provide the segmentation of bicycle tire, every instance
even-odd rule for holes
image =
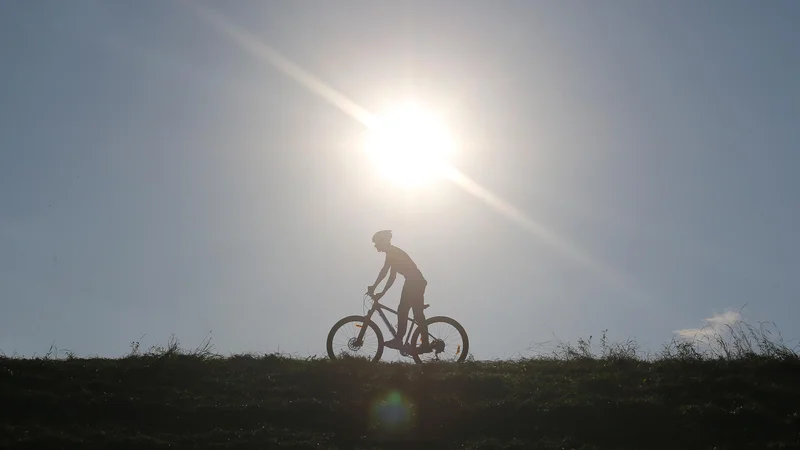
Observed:
[[[435,316],[427,319],[426,322],[430,333],[431,324],[442,322],[452,325],[459,333],[463,342],[463,349],[460,349],[460,353],[459,358],[454,362],[459,363],[464,361],[467,357],[469,349],[469,339],[465,328],[457,321],[451,317],[443,316]],[[412,334],[411,341],[414,345],[411,355],[417,364],[422,364],[423,362],[417,353],[416,348],[416,343],[418,342],[421,331],[420,327],[418,325]]]
[[[326,341],[326,346],[328,355],[331,360],[341,359],[336,356],[333,347],[333,342],[334,336],[339,328],[350,322],[365,323],[365,316],[351,315],[343,318],[334,324],[328,334]],[[375,356],[370,360],[374,362],[380,360],[384,349],[384,341],[381,330],[371,319],[367,324],[371,330],[375,333],[378,341],[378,347]]]

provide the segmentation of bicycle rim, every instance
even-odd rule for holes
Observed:
[[[417,363],[445,362],[462,362],[466,359],[469,349],[469,340],[466,332],[462,325],[452,318],[444,316],[436,316],[430,318],[426,321],[429,335],[429,341],[434,349],[434,351],[427,353],[419,353],[416,351],[422,342],[421,334],[421,330],[418,326],[412,335],[411,342],[415,343],[415,350],[412,356]]]
[[[364,316],[348,316],[337,322],[331,329],[327,338],[327,350],[330,360],[343,359],[364,359],[372,361],[380,360],[384,347],[382,333],[375,323],[371,321],[364,323]],[[359,343],[357,338],[363,329],[363,339]]]

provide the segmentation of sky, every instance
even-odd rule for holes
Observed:
[[[376,230],[393,229],[394,244],[410,253],[428,281],[428,315],[450,315],[466,327],[475,359],[524,357],[549,344],[607,332],[612,341],[636,340],[642,349],[656,351],[674,337],[734,320],[773,321],[788,342],[800,338],[799,179],[800,163],[800,3],[788,1],[644,2],[509,1],[503,2],[190,2],[77,0],[70,2],[5,2],[0,13],[0,352],[25,356],[45,354],[51,346],[83,356],[124,356],[136,340],[142,348],[166,344],[172,334],[189,350],[208,338],[220,354],[280,352],[300,356],[324,355],[327,332],[343,316],[363,313],[363,294],[384,263],[369,239]],[[468,182],[442,178],[416,189],[403,189],[380,174],[361,148],[366,128],[358,112],[376,114],[410,100],[443,116],[456,148],[451,163]],[[397,306],[401,277],[382,302]]]

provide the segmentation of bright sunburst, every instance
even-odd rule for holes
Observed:
[[[369,129],[364,148],[380,173],[387,179],[405,188],[419,187],[443,175],[448,165],[450,157],[454,151],[453,143],[443,123],[433,114],[411,105],[404,105],[378,119],[378,123]]]

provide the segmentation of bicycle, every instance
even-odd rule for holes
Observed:
[[[383,320],[393,337],[397,337],[397,332],[388,319],[384,310],[397,315],[397,311],[382,304],[368,293],[364,296],[372,299],[372,305],[365,315],[352,315],[344,317],[334,324],[329,332],[326,345],[329,358],[334,360],[346,357],[361,357],[361,351],[366,349],[367,358],[374,362],[379,361],[383,353],[384,347],[384,338],[381,330],[372,318],[373,314],[377,312]],[[463,326],[455,320],[446,316],[434,316],[426,319],[428,330],[431,352],[421,353],[417,352],[417,346],[421,344],[419,323],[409,314],[408,327],[403,346],[399,351],[402,356],[413,358],[417,364],[423,364],[423,358],[432,357],[432,361],[442,361],[440,355],[451,355],[455,362],[461,363],[466,359],[469,349],[469,339]],[[338,331],[343,331],[347,335],[345,349],[338,352],[334,350],[334,344],[340,343],[335,337]],[[453,335],[452,331],[448,333],[440,330],[436,325],[449,325],[456,330],[456,338],[460,338],[460,342],[447,343],[446,339]],[[375,347],[365,345],[374,334]],[[343,354],[348,350],[359,355],[351,355]],[[422,309],[427,309],[430,305],[426,303]],[[418,345],[411,345],[412,341]]]

